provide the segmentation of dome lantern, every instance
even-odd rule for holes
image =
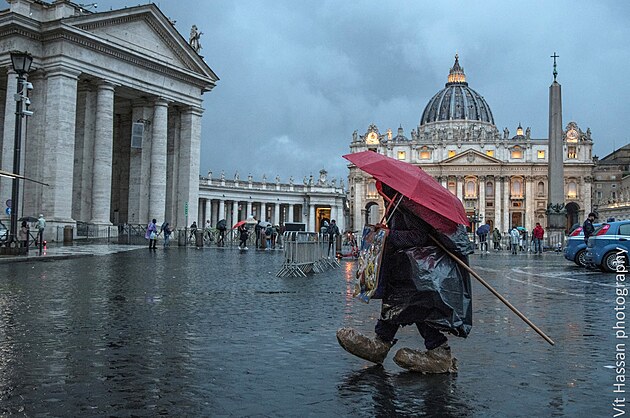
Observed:
[[[449,73],[447,86],[450,84],[455,83],[467,85],[464,70],[460,65],[458,59],[458,55],[456,52],[455,57],[455,62]]]

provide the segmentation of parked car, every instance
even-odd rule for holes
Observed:
[[[630,219],[624,221],[608,222],[603,224],[595,230],[593,234],[589,239],[585,256],[585,261],[587,265],[599,267],[602,271],[611,272],[616,271],[617,264],[622,262],[628,265],[628,256],[627,252],[630,251]]]
[[[587,247],[584,237],[583,228],[582,226],[577,226],[569,235],[565,240],[564,256],[567,260],[572,261],[579,266],[586,267],[585,258]],[[603,224],[598,223],[593,225],[597,229]]]

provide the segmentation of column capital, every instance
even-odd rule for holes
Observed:
[[[51,66],[47,66],[44,70],[47,78],[58,76],[65,76],[71,78],[78,79],[82,72],[82,71],[76,69],[62,64],[56,64]]]
[[[167,107],[172,101],[162,97],[156,97],[153,101],[153,105],[157,107],[158,106]]]
[[[113,90],[120,85],[107,80],[101,79],[97,81],[97,86],[99,90]]]
[[[196,116],[202,116],[205,110],[204,108],[197,106],[187,106],[182,108],[182,113],[185,114],[192,114]]]

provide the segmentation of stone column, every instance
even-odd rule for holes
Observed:
[[[155,218],[160,222],[164,222],[165,210],[166,184],[167,131],[168,123],[168,104],[166,100],[159,98],[154,102],[154,111],[152,125],[151,150],[151,158],[149,202],[149,210],[148,214],[149,218]],[[195,197],[195,202],[188,201],[189,205],[189,214],[192,217],[196,216],[197,206]]]
[[[43,161],[43,177],[50,186],[43,188],[42,211],[45,217],[52,224],[56,223],[60,225],[74,222],[71,216],[72,202],[74,155],[74,146],[76,119],[77,83],[80,72],[60,65],[48,69],[47,77],[46,106],[46,128],[44,138],[41,139],[45,147],[45,157]]]
[[[150,154],[151,144],[149,130],[149,123],[144,123],[143,128],[141,146],[140,148],[130,148],[129,165],[128,222],[134,224],[146,224],[148,219],[149,186],[147,180],[150,174]],[[144,100],[134,100],[132,103],[132,123],[139,120],[149,120],[153,117],[149,112],[149,108],[145,107],[146,103]],[[169,221],[174,226],[179,226],[173,221]]]
[[[335,204],[333,204],[331,205],[330,214],[330,219],[333,220],[333,219],[337,221],[337,208]]]
[[[274,210],[273,208],[274,214],[274,219],[273,224],[275,225],[279,225],[280,221],[280,204],[278,203],[274,203]]]
[[[46,86],[44,74],[36,72],[28,77],[28,81],[32,83],[34,88],[31,94],[33,97],[29,110],[33,111],[34,115],[28,118],[28,122],[27,129],[24,130],[25,135],[22,147],[24,159],[23,162],[23,172],[26,177],[34,179],[44,179],[44,160],[47,156],[46,143],[41,139],[45,137],[46,128],[46,105],[44,92],[46,91]],[[33,215],[41,213],[42,205],[43,189],[47,187],[33,182],[25,181],[20,183],[23,187],[23,192],[19,193],[23,198],[23,209],[22,213],[26,215],[33,214]],[[8,124],[14,126],[14,124]]]
[[[238,208],[239,202],[237,201],[233,201],[232,204],[232,226],[238,222],[239,221],[239,217]]]
[[[289,204],[288,207],[288,218],[287,222],[294,222],[294,204]]]
[[[528,237],[531,238],[531,231],[532,231],[536,221],[535,216],[535,202],[533,188],[533,180],[531,176],[527,176],[524,178],[525,184],[524,214],[524,226],[528,232]]]
[[[486,211],[485,187],[486,176],[483,176],[478,177],[479,187],[478,186],[479,194],[478,199],[479,211],[479,215],[481,215],[481,219],[480,224],[485,224],[487,220],[485,215]]]
[[[218,217],[217,222],[221,220],[221,219],[225,219],[225,200],[221,199],[219,202]]]
[[[263,221],[267,221],[267,217],[266,204],[265,202],[261,202],[260,205],[260,220]]]
[[[494,192],[494,203],[495,207],[494,218],[495,227],[498,228],[501,233],[508,228],[503,225],[502,214],[504,210],[503,206],[502,183],[502,177],[495,177],[494,180],[495,189]]]
[[[309,204],[308,226],[308,231],[312,231],[317,232],[319,232],[315,230],[315,205]]]
[[[206,225],[206,221],[210,221],[211,225],[212,223],[212,200],[208,199],[205,199],[206,204],[205,209],[205,214],[203,222],[204,228]]]
[[[584,209],[584,214],[583,219],[592,211],[592,183],[593,177],[589,176],[584,177],[582,190],[581,199]]]
[[[0,151],[1,161],[0,167],[6,171],[13,172],[14,143],[15,133],[16,103],[14,99],[17,89],[17,73],[10,67],[7,72],[6,98],[4,112],[4,126],[2,147]],[[0,200],[4,209],[4,202],[12,197],[12,188],[13,180],[5,177],[0,177]],[[10,219],[3,209],[0,213],[2,218]],[[9,223],[5,224],[9,229]]]
[[[463,203],[464,203],[463,194],[463,177],[461,176],[457,176],[456,179],[456,194],[458,199]]]
[[[503,226],[506,232],[513,226],[510,223],[510,190],[511,186],[510,182],[510,178],[510,176],[503,177],[503,185],[504,189],[503,200]]]
[[[251,200],[247,202],[246,219],[252,216],[252,204]]]
[[[180,140],[177,145],[179,148],[178,178],[176,194],[176,202],[172,203],[176,206],[177,219],[184,215],[182,209],[185,202],[189,202],[189,210],[194,211],[191,213],[196,213],[196,209],[190,205],[196,205],[196,197],[199,191],[200,138],[201,138],[201,117],[203,113],[203,109],[192,106],[183,110],[180,118],[181,120]]]
[[[94,224],[111,225],[110,217],[111,195],[112,165],[113,133],[114,84],[106,81],[101,81],[98,85],[96,107],[95,136],[93,158],[92,187],[92,214],[90,222]]]

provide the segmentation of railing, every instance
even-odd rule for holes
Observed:
[[[310,232],[302,232],[290,231],[283,234],[284,252],[284,262],[282,267],[276,276],[281,277],[291,276],[296,277],[305,277],[310,273],[316,273],[323,272],[330,269],[339,267],[339,262],[336,257],[337,252],[336,243],[337,239],[333,239],[329,244],[329,239],[327,234],[323,234]]]

